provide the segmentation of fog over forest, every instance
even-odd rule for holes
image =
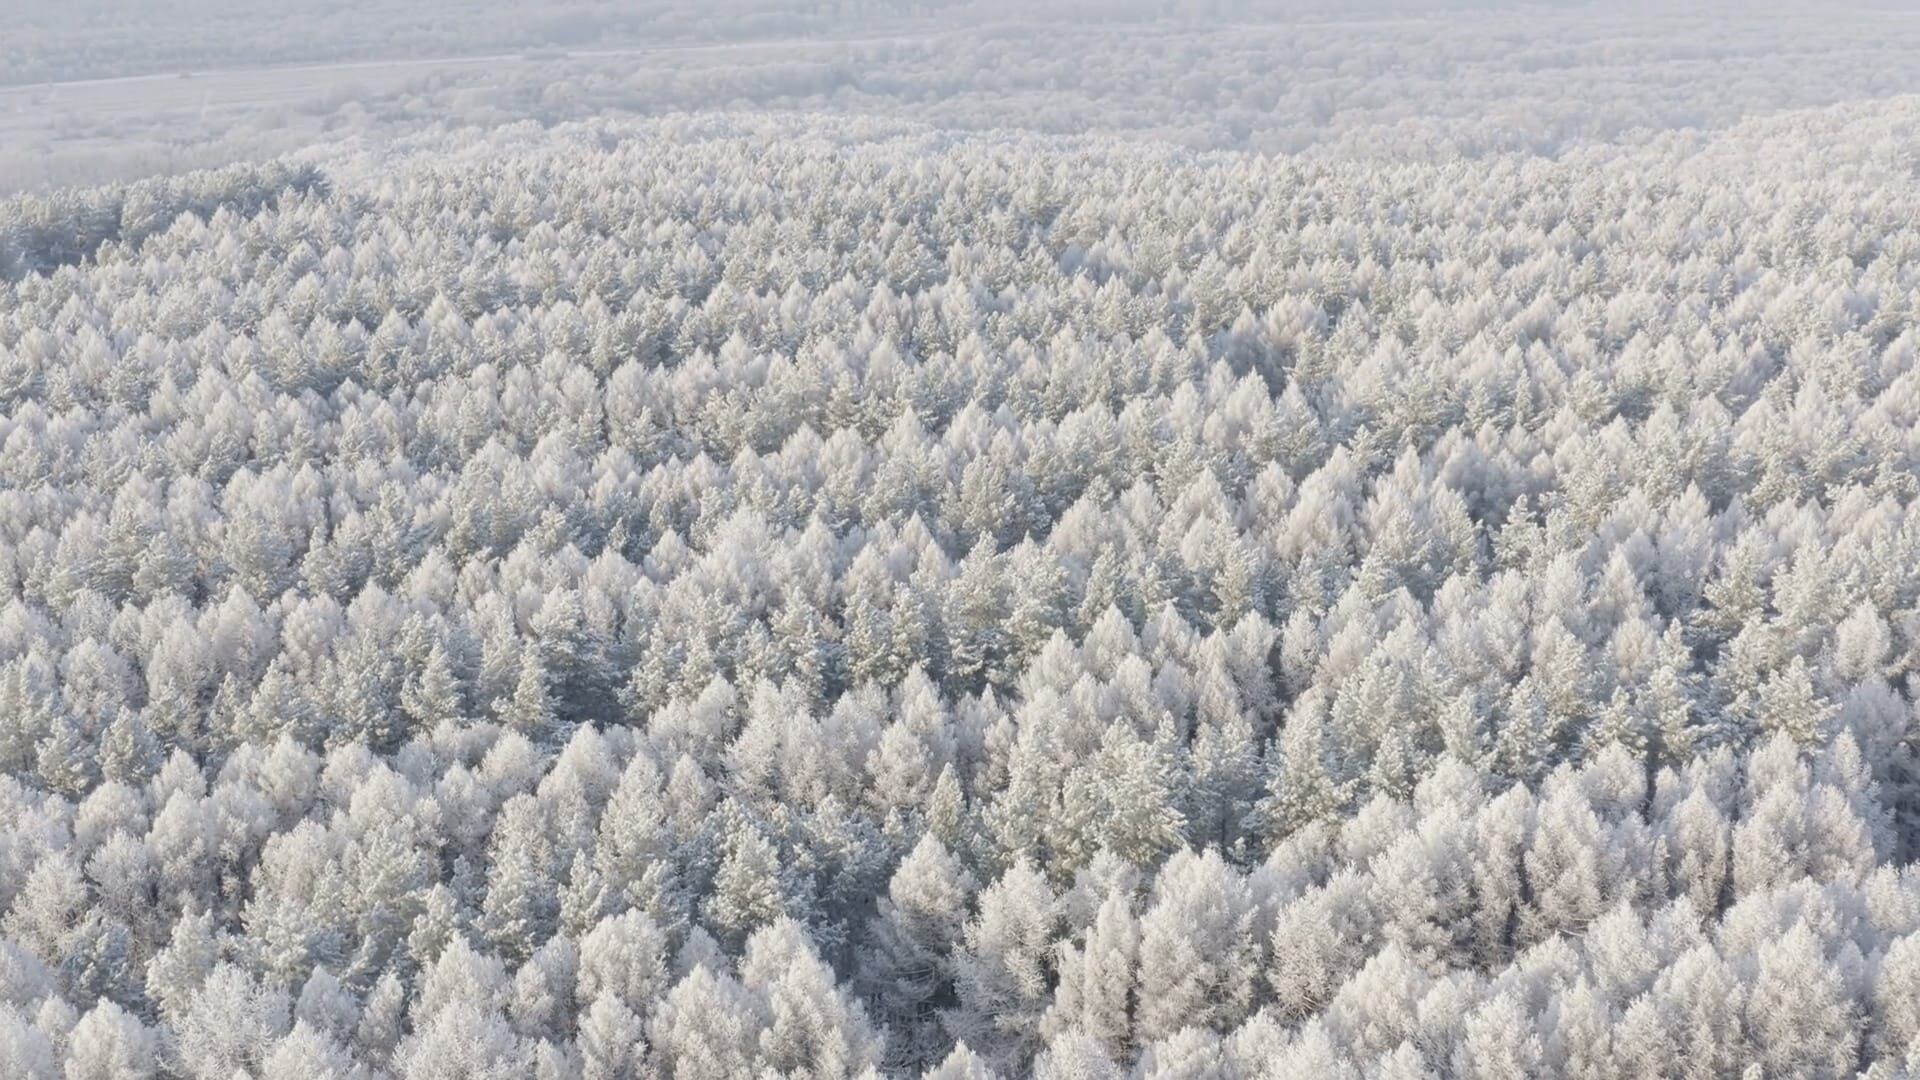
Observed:
[[[24,0],[0,20],[0,1078],[31,1080],[878,1080],[1920,1076],[1920,5],[1322,3],[1310,0],[1010,4],[380,0]]]

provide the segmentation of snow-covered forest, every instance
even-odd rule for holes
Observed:
[[[109,187],[65,188],[0,201],[0,1078],[458,1080],[1454,1078],[1920,1076],[1920,239],[1920,98],[1841,92],[1830,107],[1741,110],[1709,73],[1647,91],[1649,125],[1563,107],[1495,116],[1409,90],[1352,125],[1243,127],[1192,87],[1203,138],[1169,138],[1153,115],[1112,113],[1106,129],[1058,117],[984,131],[992,97],[895,89],[897,108],[735,110],[432,130]],[[1183,78],[1170,58],[1133,92]]]

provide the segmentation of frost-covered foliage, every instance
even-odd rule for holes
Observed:
[[[9,267],[0,313],[0,1071],[7,1077],[1155,1077],[1900,1075],[1920,1067],[1920,788],[1910,730],[1920,639],[1920,206],[1911,141],[1920,103],[1892,102],[1546,157],[1359,164],[776,117],[605,123],[303,171],[269,167],[0,207]]]

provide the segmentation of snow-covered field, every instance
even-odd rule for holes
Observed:
[[[0,85],[0,143],[11,148],[0,166],[0,190],[44,190],[64,183],[120,181],[296,151],[335,141],[390,137],[398,133],[477,121],[502,122],[498,112],[476,112],[476,98],[506,86],[551,86],[565,74],[602,67],[646,71],[667,62],[697,68],[723,62],[753,64],[900,40],[880,34],[816,40],[720,42],[569,51],[545,47],[508,53],[302,63]],[[543,94],[550,121],[570,115],[560,93]]]
[[[270,38],[278,67],[234,69],[226,38],[154,32],[196,72],[183,79],[45,14],[41,66],[90,78],[0,90],[0,164],[26,193],[0,203],[0,1078],[672,1078],[1903,1077],[1920,1071],[1920,747],[1920,327],[1920,22],[1903,9],[1657,14],[1610,7],[1368,12],[1235,8],[1090,23],[1069,10],[770,14],[758,33],[628,43],[611,6],[574,0],[575,52],[481,49],[531,19],[474,0],[472,47],[396,60],[365,26]],[[448,29],[394,21],[394,42],[441,43]]]
[[[882,116],[966,131],[1017,129],[1064,135],[1107,134],[1197,148],[1402,160],[1521,152],[1554,157],[1572,146],[1634,142],[1674,129],[1720,130],[1747,117],[1920,91],[1920,7],[1690,5],[1656,15],[1600,3],[1515,11],[1436,1],[1381,15],[1368,5],[1246,0],[1217,11],[1173,14],[1156,5],[1107,4],[1097,19],[1061,0],[1051,4],[972,5],[929,11],[679,21],[632,41],[613,32],[563,46],[532,36],[524,49],[457,49],[451,31],[413,28],[422,44],[408,52],[408,21],[384,37],[370,32],[381,4],[405,10],[404,0],[356,0],[375,9],[359,30],[313,33],[310,47],[262,50],[249,62],[219,34],[179,35],[178,63],[153,73],[147,53],[103,51],[55,70],[79,81],[0,86],[0,193],[133,179],[337,145],[381,147],[427,131],[485,131],[528,120],[543,126],[602,116],[675,114],[720,108]],[[268,3],[222,25],[237,27],[273,8]],[[131,66],[141,77],[103,78]]]

